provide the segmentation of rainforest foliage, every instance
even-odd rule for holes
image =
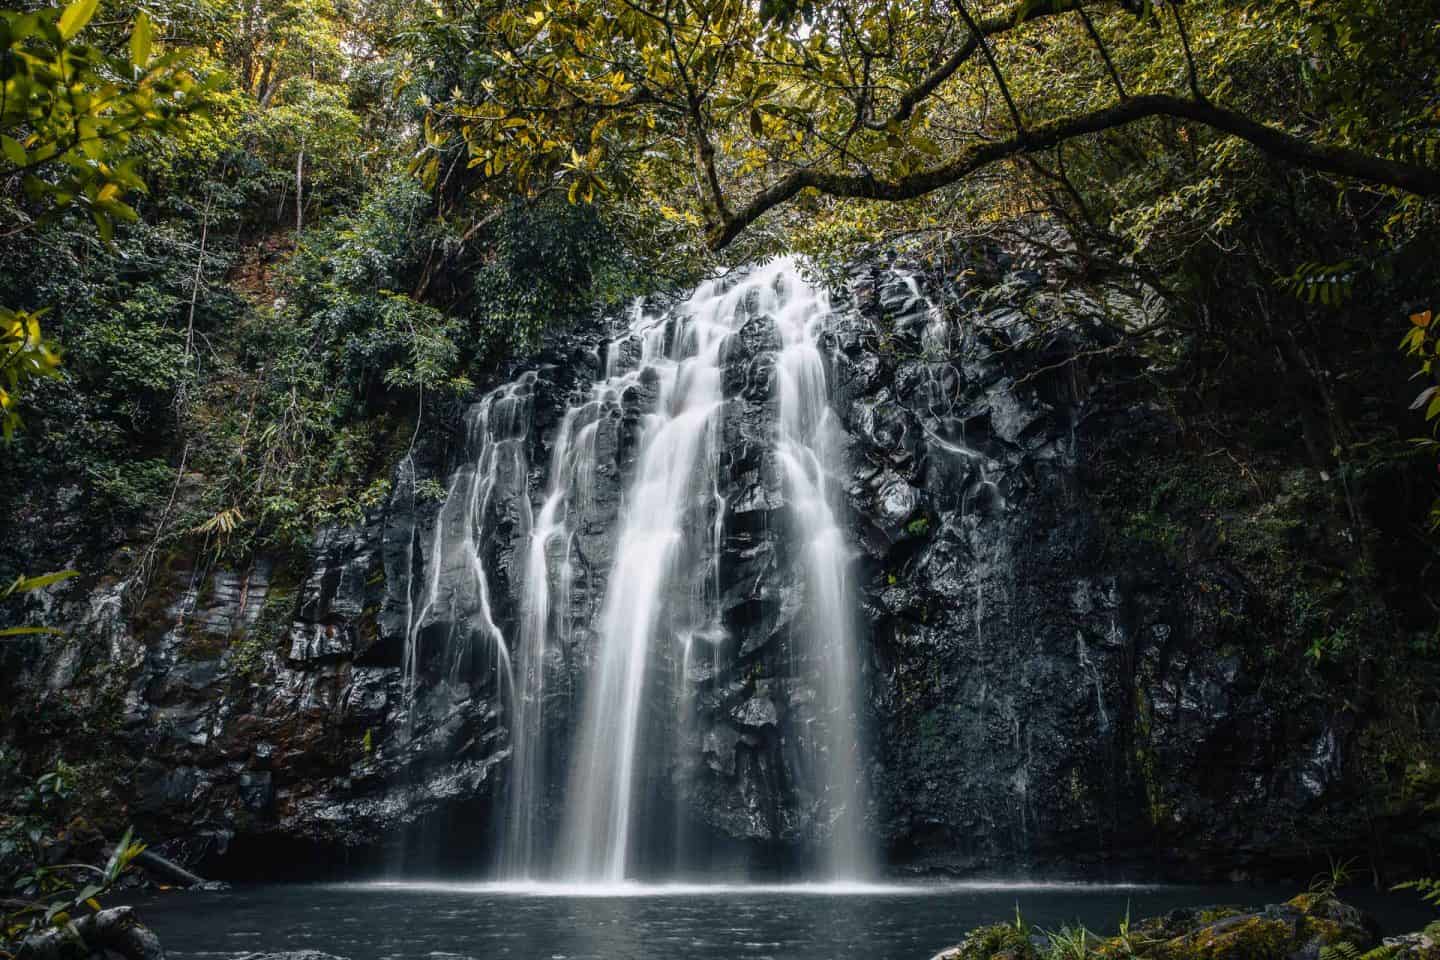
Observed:
[[[425,415],[447,413],[495,363],[536,345],[540,333],[629,293],[633,254],[595,210],[511,193],[483,206],[428,193],[406,170],[428,102],[464,82],[446,38],[448,17],[425,4],[315,0],[140,4],[88,2],[2,11],[5,74],[0,212],[0,329],[4,336],[5,497],[10,501],[48,481],[68,483],[91,513],[117,530],[142,525],[156,546],[192,537],[240,555],[261,546],[302,546],[318,523],[356,516],[383,495],[389,470]]]
[[[655,286],[680,286],[714,265],[798,248],[823,272],[870,248],[896,249],[952,274],[958,250],[982,239],[1053,250],[1083,265],[1056,283],[1128,282],[1165,303],[1164,321],[1141,327],[1116,318],[1117,346],[1150,357],[1156,386],[1202,449],[1303,461],[1356,545],[1326,601],[1338,624],[1364,620],[1365,597],[1408,576],[1374,532],[1407,538],[1406,565],[1434,562],[1425,522],[1434,483],[1411,442],[1439,412],[1433,328],[1440,175],[1440,25],[1429,0],[1094,0],[759,0],[203,0],[77,0],[0,10],[4,87],[0,108],[0,330],[5,446],[0,476],[17,530],[42,528],[56,508],[84,513],[101,541],[131,543],[130,576],[176,545],[234,557],[303,547],[319,524],[355,518],[388,495],[391,473],[426,420],[443,427],[499,366],[535,347],[544,332]],[[1356,655],[1361,644],[1326,626],[1308,649],[1316,662]],[[12,576],[44,558],[3,556]],[[1418,593],[1403,602],[1440,621]]]

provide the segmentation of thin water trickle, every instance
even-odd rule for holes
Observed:
[[[545,692],[545,664],[551,620],[550,557],[553,545],[562,544],[561,567],[569,568],[568,539],[563,512],[568,497],[572,426],[580,410],[572,407],[560,425],[551,459],[550,484],[542,508],[529,536],[522,585],[520,640],[511,728],[512,763],[501,871],[503,876],[529,879],[539,859],[545,787],[543,776],[546,764],[543,707]],[[568,569],[561,569],[561,600],[568,596]]]
[[[440,679],[453,685],[461,679],[462,667],[476,657],[493,656],[499,678],[508,695],[512,678],[511,651],[493,613],[491,582],[482,557],[487,519],[499,494],[514,497],[529,509],[524,487],[527,465],[525,446],[529,431],[534,375],[530,373],[483,398],[466,416],[466,462],[453,475],[432,534],[425,585],[418,604],[412,598],[408,605],[402,684],[405,698],[407,734],[413,729],[416,694],[427,652],[432,656]],[[445,631],[436,644],[426,639],[426,634],[439,624]]]

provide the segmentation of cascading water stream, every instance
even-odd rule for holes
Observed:
[[[722,343],[736,325],[738,298],[715,294],[707,284],[670,318],[641,332],[640,376],[655,383],[653,410],[644,416],[636,472],[625,494],[617,549],[601,618],[598,674],[588,694],[569,792],[571,801],[564,832],[565,876],[573,880],[615,882],[625,879],[631,835],[642,704],[670,577],[677,556],[684,547],[686,515],[706,486],[697,468],[723,399],[720,364]]]
[[[493,615],[490,579],[482,559],[487,518],[501,483],[522,490],[526,471],[525,445],[528,435],[534,375],[529,374],[483,398],[467,415],[466,448],[473,458],[454,473],[434,528],[424,592],[417,604],[412,594],[407,614],[402,686],[405,695],[407,732],[414,724],[413,709],[422,668],[421,657],[428,646],[422,634],[438,623],[447,626],[439,651],[442,679],[453,685],[459,678],[463,664],[476,655],[493,654],[502,685],[508,689],[512,678],[510,649]],[[520,495],[528,516],[528,498]],[[476,650],[483,642],[489,649]]]
[[[569,571],[568,540],[563,513],[570,488],[566,481],[572,469],[570,433],[579,408],[571,408],[561,424],[552,455],[549,490],[529,536],[522,584],[521,627],[512,712],[512,767],[501,869],[506,876],[530,880],[537,861],[545,787],[543,778],[546,762],[542,707],[545,693],[545,662],[551,610],[550,583],[550,553],[555,542],[562,546],[559,597],[568,594]]]
[[[834,817],[824,865],[831,879],[855,879],[867,875],[869,864],[861,838],[862,777],[857,732],[858,675],[854,634],[854,599],[849,583],[849,549],[836,515],[838,495],[831,478],[838,468],[840,431],[831,409],[825,363],[819,347],[824,324],[830,313],[828,298],[787,271],[777,278],[776,301],[771,308],[783,343],[776,365],[779,387],[778,452],[785,471],[794,528],[804,561],[810,591],[808,633],[804,640],[813,661],[821,666],[817,679],[821,709],[827,716],[820,760],[828,808]]]
[[[827,879],[860,879],[869,867],[861,832],[863,794],[857,730],[858,672],[847,544],[838,517],[839,428],[830,409],[825,357],[820,346],[830,311],[828,297],[802,280],[791,260],[777,260],[742,277],[707,281],[687,300],[657,314],[636,303],[626,330],[606,347],[601,378],[566,411],[553,436],[546,490],[533,506],[524,489],[535,387],[533,373],[489,395],[471,411],[467,465],[456,471],[434,532],[424,592],[408,620],[405,679],[407,702],[415,698],[422,638],[432,623],[447,618],[492,641],[502,671],[511,753],[500,864],[502,876],[516,881],[555,876],[569,883],[617,883],[633,877],[648,792],[680,746],[698,744],[694,664],[711,664],[698,677],[719,677],[727,636],[721,617],[721,560],[727,508],[721,438],[729,408],[725,388],[727,342],[750,322],[774,324],[772,452],[783,478],[783,532],[804,593],[804,609],[788,630],[791,659],[806,664],[815,698],[800,739],[811,746],[812,812]],[[547,664],[558,664],[576,618],[590,624],[581,647],[591,651],[567,783],[549,783],[552,730],[547,723]],[[508,646],[496,619],[484,563],[494,515],[502,513],[521,530],[510,569],[516,643]],[[595,574],[580,542],[599,526],[613,530],[613,548],[602,548],[604,596],[593,622],[572,595],[580,563],[588,590]],[[563,786],[560,843],[546,845],[547,801]],[[618,506],[601,504],[597,484],[614,482],[623,477]],[[687,845],[683,811],[675,817],[679,858]]]

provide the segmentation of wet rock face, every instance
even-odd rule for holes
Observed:
[[[872,824],[895,864],[955,871],[1001,863],[1072,864],[1127,859],[1250,865],[1264,862],[1285,834],[1322,809],[1342,831],[1363,829],[1345,805],[1344,736],[1322,694],[1293,671],[1274,671],[1224,633],[1221,610],[1244,611],[1251,590],[1237,571],[1191,571],[1150,543],[1123,540],[1103,504],[1109,486],[1130,458],[1175,444],[1174,427],[1129,386],[1131,360],[1105,352],[1113,341],[1096,320],[1101,306],[1078,292],[1060,298],[1016,270],[988,289],[926,290],[903,272],[872,265],[852,285],[853,306],[835,328],[836,403],[849,438],[849,500],[859,554],[857,577],[868,635]],[[1061,328],[1037,337],[1038,320],[1059,311],[1069,319]],[[933,306],[941,301],[963,318],[958,325]],[[1076,355],[1104,355],[1104,361],[1064,362]]]
[[[1073,863],[1151,852],[1218,866],[1262,861],[1305,816],[1343,808],[1348,728],[1294,681],[1255,673],[1254,658],[1216,641],[1220,612],[1248,602],[1244,578],[1217,572],[1204,592],[1149,543],[1117,544],[1098,501],[1127,450],[1173,444],[1173,427],[1138,394],[1114,387],[1133,371],[1095,320],[1102,306],[990,253],[967,286],[936,286],[908,267],[873,262],[856,269],[827,336],[833,411],[844,441],[846,531],[853,553],[863,687],[868,831],[892,865],[960,871],[1035,861]],[[450,560],[435,551],[467,521],[424,494],[426,477],[455,488],[479,456],[472,417],[448,440],[437,432],[395,471],[392,500],[357,526],[320,530],[301,569],[203,570],[177,559],[137,602],[134,583],[89,581],[55,590],[67,639],[21,659],[4,683],[25,710],[66,709],[101,721],[114,746],[115,787],[147,838],[174,838],[166,852],[190,862],[270,839],[355,848],[396,845],[409,829],[443,823],[446,840],[492,849],[512,751],[501,662],[469,598],[427,586]],[[665,699],[689,695],[693,722],[675,733],[676,754],[651,758],[642,781],[716,836],[793,849],[825,833],[806,756],[826,718],[817,714],[813,670],[788,639],[805,624],[806,590],[787,534],[783,472],[774,455],[776,330],[756,316],[725,344],[716,494],[725,502],[720,558],[683,557],[674,578],[674,610],[709,596],[719,614],[685,659],[672,648],[656,657]],[[641,414],[656,385],[641,379],[623,405],[594,412],[594,480],[585,488],[571,540],[548,555],[552,580],[568,555],[568,593],[552,599],[563,626],[543,665],[548,795],[542,820],[555,821],[613,557],[623,490],[636,465]],[[603,368],[600,326],[561,334],[516,377],[503,461],[485,498],[485,539],[475,547],[489,575],[489,617],[506,638],[518,636],[527,534],[546,492],[558,424]],[[686,522],[714,523],[708,500]],[[1037,318],[1068,318],[1043,336]]]
[[[1113,842],[1115,826],[1106,819],[1124,799],[1120,730],[1121,664],[1129,645],[1117,626],[1118,591],[1100,568],[1095,519],[1087,514],[1079,477],[1088,386],[1069,369],[1046,374],[1043,368],[1093,344],[1078,303],[1076,328],[1060,333],[1040,357],[1013,347],[1034,332],[1010,303],[988,313],[975,304],[972,329],[955,331],[901,272],[876,269],[854,286],[858,312],[837,330],[841,408],[850,431],[853,480],[848,493],[862,551],[859,577],[870,634],[875,825],[899,859],[922,865],[958,865],[1025,858],[1043,850]],[[888,348],[875,347],[881,330]]]

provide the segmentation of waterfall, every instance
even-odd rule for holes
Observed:
[[[721,294],[713,282],[703,286],[671,315],[647,326],[642,314],[632,333],[641,343],[638,373],[631,375],[654,385],[655,398],[643,421],[637,466],[624,498],[616,550],[600,624],[597,675],[588,693],[569,792],[569,808],[564,832],[565,876],[573,880],[615,882],[625,879],[632,832],[642,710],[654,645],[683,636],[661,637],[660,624],[678,619],[664,609],[676,560],[686,547],[686,519],[709,484],[700,472],[721,405],[721,347],[742,317],[743,287]]]
[[[406,733],[414,727],[414,708],[425,654],[438,654],[438,673],[443,683],[455,687],[476,671],[464,669],[477,659],[496,662],[498,678],[508,692],[512,676],[511,651],[493,613],[491,577],[481,552],[488,541],[487,521],[501,499],[518,503],[522,509],[522,524],[529,525],[529,499],[524,493],[527,468],[526,445],[530,423],[534,374],[530,373],[485,397],[467,413],[465,449],[470,458],[453,474],[433,532],[423,593],[416,604],[413,589],[409,592],[402,681],[406,707]]]
[[[546,762],[543,716],[547,639],[550,626],[550,556],[555,543],[561,546],[559,597],[568,596],[571,571],[563,512],[569,492],[566,479],[571,469],[571,429],[580,410],[572,408],[561,423],[551,459],[550,482],[545,501],[529,535],[522,585],[520,645],[516,672],[511,726],[512,768],[501,867],[506,876],[530,880],[537,862],[545,788],[543,778]]]
[[[828,808],[836,817],[826,849],[828,875],[839,880],[864,876],[869,864],[861,838],[861,770],[857,729],[858,678],[854,632],[855,598],[849,584],[849,550],[836,514],[838,496],[832,478],[840,467],[838,445],[842,435],[830,406],[830,394],[820,340],[831,309],[825,293],[801,284],[789,270],[777,277],[772,311],[783,342],[777,364],[780,405],[778,451],[785,472],[795,533],[805,564],[809,590],[809,635],[803,638],[814,661],[822,666],[818,678],[821,710],[828,715],[820,760]]]
[[[722,563],[727,505],[722,436],[730,407],[725,385],[728,344],[749,322],[774,325],[770,447],[783,478],[782,535],[805,605],[787,634],[790,657],[811,673],[800,679],[814,691],[795,734],[811,750],[802,775],[827,878],[864,877],[869,863],[860,838],[863,795],[857,712],[859,682],[849,555],[839,511],[840,430],[832,410],[822,343],[831,311],[827,295],[804,282],[791,259],[781,259],[743,275],[704,282],[688,299],[660,309],[636,303],[617,337],[604,345],[597,382],[581,388],[553,431],[545,489],[532,501],[525,487],[536,391],[533,372],[488,395],[470,411],[465,463],[456,470],[437,520],[420,597],[410,612],[405,655],[405,696],[413,705],[427,631],[443,620],[469,644],[482,637],[496,653],[511,750],[500,858],[501,874],[511,880],[557,877],[571,883],[616,883],[634,877],[641,832],[651,825],[650,794],[667,788],[681,749],[698,750],[697,685],[722,675],[721,658],[734,656],[739,639],[729,637],[722,623]],[[557,695],[546,683],[565,657],[579,663],[579,710],[565,783],[550,775],[557,729],[545,710]],[[502,519],[514,533],[509,610],[498,616],[486,557]],[[675,811],[677,860],[687,846],[685,811]],[[554,822],[548,799],[559,794],[559,843],[544,842]],[[445,663],[460,663],[453,638],[445,646]],[[586,593],[594,584],[604,589],[593,609]]]

